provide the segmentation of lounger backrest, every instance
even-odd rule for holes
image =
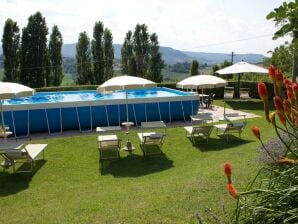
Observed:
[[[229,130],[233,130],[242,131],[246,125],[246,122],[232,122],[228,123],[228,128]]]
[[[102,150],[107,149],[111,149],[119,147],[120,143],[120,140],[118,139],[116,140],[110,140],[100,141],[98,142],[99,146],[99,148],[104,149]]]
[[[165,135],[160,133],[156,133],[152,134],[148,136],[143,136],[144,142],[144,144],[159,144],[163,142]]]
[[[195,136],[201,134],[203,134],[205,136],[209,136],[212,130],[213,126],[207,125],[205,126],[193,127],[192,135]]]

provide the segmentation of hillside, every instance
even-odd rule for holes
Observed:
[[[225,60],[231,60],[230,54],[216,53],[194,52],[185,51],[181,51],[168,47],[161,47],[160,50],[162,54],[164,61],[168,64],[174,64],[180,62],[185,62],[185,61],[189,62],[194,59],[198,60],[202,64],[206,64],[210,65],[214,64],[221,63]],[[260,54],[236,54],[234,59],[234,63],[242,60],[252,63],[258,63],[262,61],[265,56]],[[75,44],[64,44],[62,49],[62,53],[64,57],[75,57],[76,52],[76,48]],[[116,59],[121,59],[121,52],[122,44],[114,44],[114,55]]]
[[[217,53],[196,52],[186,51],[182,51],[174,49],[170,47],[159,47],[162,54],[163,59],[165,63],[171,65],[180,62],[189,62],[194,59],[198,60],[200,64],[205,64],[211,65],[221,63],[225,60],[231,60],[231,54]],[[242,60],[252,63],[258,63],[263,61],[264,55],[258,54],[237,54],[234,58],[234,62],[238,62]],[[64,57],[74,58],[76,53],[76,43],[72,44],[64,44],[62,48],[62,53]],[[122,44],[114,44],[114,53],[115,59],[121,59],[121,52]],[[0,46],[0,56],[2,53],[2,49]]]

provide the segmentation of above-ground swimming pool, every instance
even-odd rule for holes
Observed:
[[[95,91],[69,91],[65,92],[59,92],[37,93],[31,97],[27,97],[5,100],[3,105],[5,124],[9,126],[15,137],[27,135],[38,132],[47,132],[50,134],[63,132],[63,130],[69,130],[90,131],[98,126],[120,126],[122,122],[126,121],[126,97],[125,91],[119,91],[107,94],[100,94]],[[189,93],[167,88],[151,88],[147,89],[128,90],[128,107],[129,121],[133,121],[137,125],[144,121],[154,121],[163,120],[164,122],[181,121],[189,120],[190,116],[198,112],[199,99],[197,94]]]

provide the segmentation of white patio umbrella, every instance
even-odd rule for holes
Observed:
[[[19,97],[23,97],[30,96],[35,94],[35,90],[31,88],[21,84],[8,82],[0,82],[0,103],[1,111],[2,127],[4,132],[4,136],[6,135],[5,132],[6,130],[4,120],[4,116],[3,107],[4,99],[9,99]]]
[[[121,76],[114,77],[108,80],[98,87],[97,90],[98,93],[102,93],[119,90],[139,89],[146,88],[156,87],[157,85],[156,83],[149,80],[143,78],[125,75]],[[129,131],[129,127],[128,102],[128,93],[126,90],[126,116],[127,128],[127,132]],[[127,148],[129,151],[131,148],[131,144],[128,137]]]
[[[222,69],[221,69],[215,72],[220,75],[233,74],[238,74],[238,93],[239,95],[240,79],[240,74],[247,73],[259,73],[264,74],[268,73],[268,70],[263,68],[259,66],[254,65],[243,61],[237,63]]]
[[[215,76],[209,75],[197,75],[195,76],[191,76],[177,83],[176,86],[177,88],[188,89],[201,89],[202,91],[202,102],[203,100],[203,89],[210,88],[215,88],[222,87],[226,86],[227,82],[223,79]]]

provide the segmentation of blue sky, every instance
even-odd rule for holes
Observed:
[[[148,25],[148,29],[150,33],[156,32],[161,46],[166,46],[181,50],[193,51],[210,52],[230,53],[232,50],[236,53],[259,53],[264,54],[283,43],[285,39],[273,41],[272,36],[276,29],[273,21],[266,20],[266,15],[275,8],[282,4],[283,1],[277,0],[201,0],[127,0],[123,1],[119,0],[107,0],[105,1],[96,0],[0,0],[0,36],[2,37],[4,23],[7,18],[11,18],[17,22],[21,28],[27,25],[27,21],[29,16],[39,10],[46,19],[49,29],[56,23],[63,35],[64,43],[73,43],[77,41],[79,33],[86,30],[90,38],[92,37],[92,30],[95,22],[99,20],[103,22],[105,26],[111,30],[114,38],[114,43],[122,44],[127,30],[133,30],[137,23],[144,23]]]

